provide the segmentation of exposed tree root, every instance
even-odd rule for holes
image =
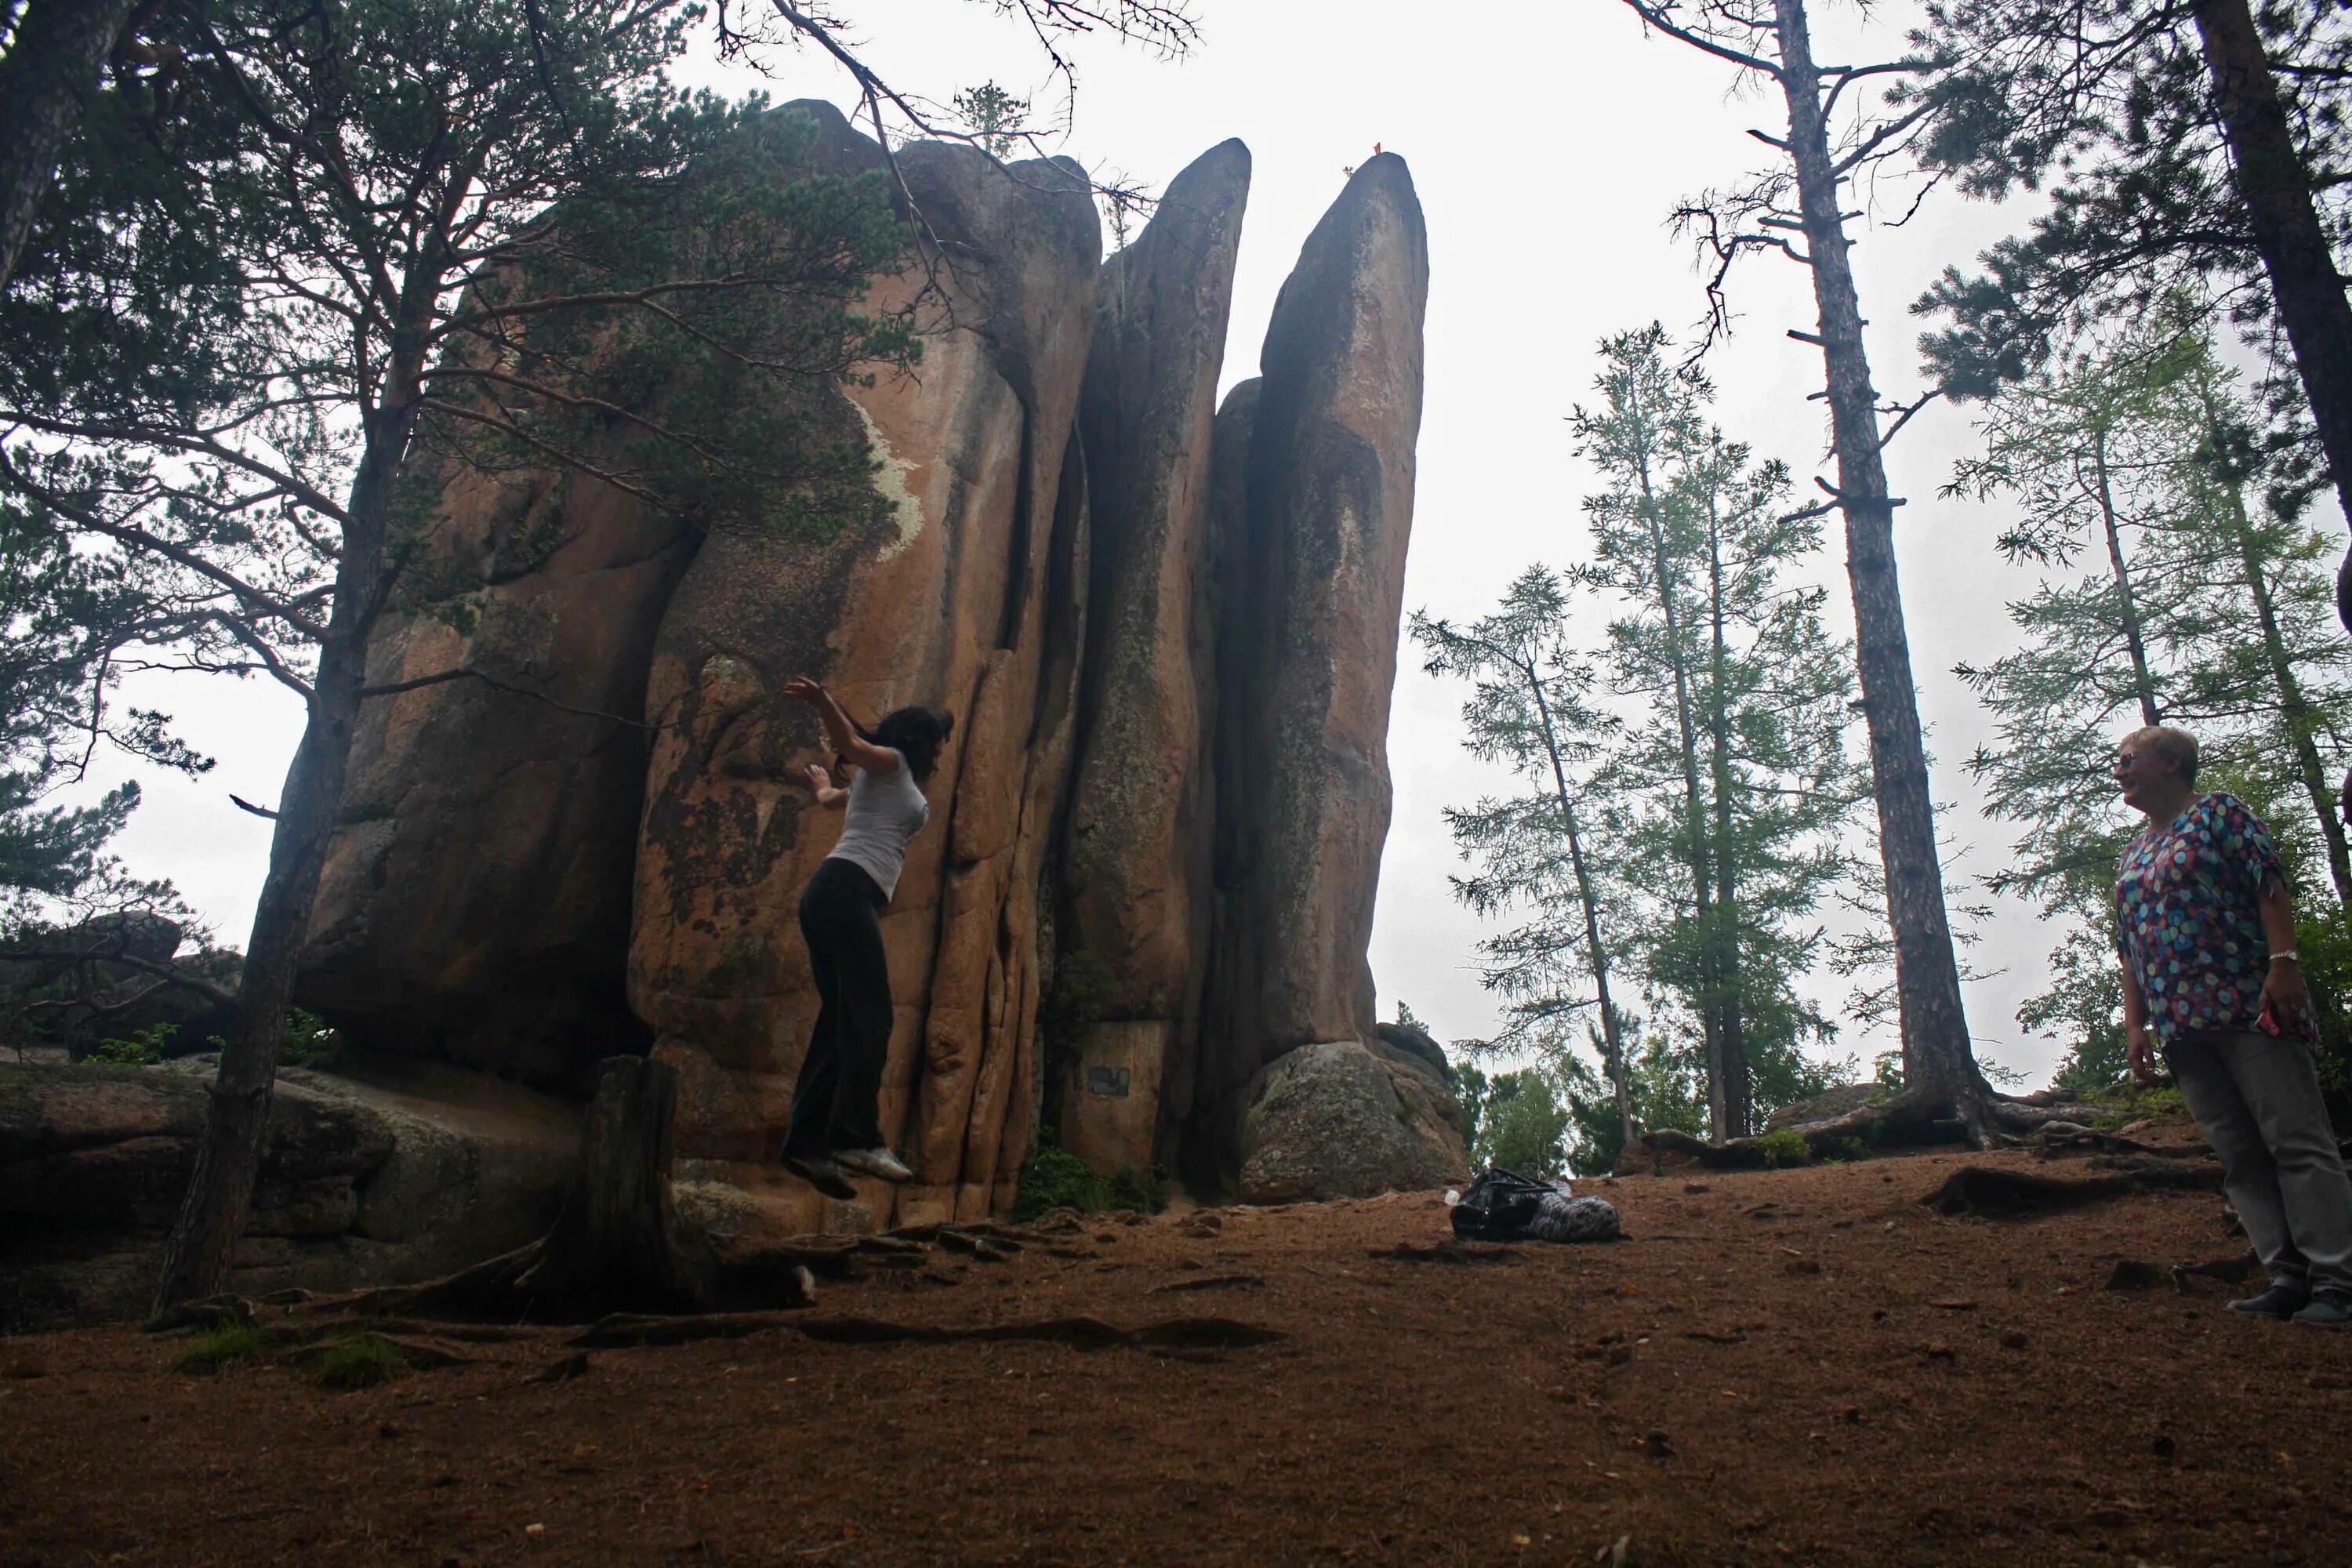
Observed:
[[[820,1342],[860,1345],[902,1343],[936,1344],[974,1342],[1034,1342],[1062,1343],[1087,1350],[1114,1348],[1210,1349],[1244,1348],[1277,1342],[1288,1337],[1280,1331],[1219,1318],[1174,1319],[1126,1329],[1093,1318],[1073,1317],[961,1327],[898,1323],[861,1317],[821,1319],[786,1312],[740,1312],[672,1316],[615,1314],[602,1320],[568,1342],[582,1349],[657,1346],[740,1337],[769,1331],[792,1331]]]
[[[1956,1171],[1937,1190],[1920,1200],[1948,1215],[1975,1213],[1992,1217],[2017,1217],[2067,1210],[2157,1190],[2219,1190],[2222,1180],[2219,1167],[2166,1161],[2143,1163],[2109,1175],[2068,1181],[2022,1172],[1974,1166]]]
[[[1263,1276],[1253,1274],[1226,1274],[1194,1277],[1162,1284],[1152,1288],[1150,1293],[1175,1293],[1229,1289],[1264,1288],[1265,1281]]]
[[[2242,1284],[2255,1277],[2261,1269],[2258,1255],[2251,1249],[2229,1258],[2172,1266],[2169,1276],[2177,1292],[2183,1295],[2190,1293],[2189,1279],[2196,1278],[2210,1278],[2231,1284]]]
[[[1986,1091],[1963,1093],[1915,1089],[1815,1121],[1796,1123],[1769,1134],[1713,1142],[1672,1130],[1654,1130],[1627,1146],[1617,1165],[1619,1174],[1689,1164],[1725,1170],[1761,1169],[1784,1161],[1789,1131],[1802,1138],[1811,1158],[1850,1155],[1859,1147],[1875,1151],[1961,1143],[1979,1150],[2021,1145],[2046,1126],[2070,1126],[2092,1139],[2107,1138],[2081,1125],[2106,1112],[2102,1107],[2072,1100],[2058,1090],[2011,1098]],[[2127,1152],[2144,1151],[2147,1146],[2133,1144]]]

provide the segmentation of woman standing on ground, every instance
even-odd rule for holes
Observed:
[[[2240,1312],[2325,1326],[2352,1325],[2352,1192],[2314,1072],[2315,1029],[2297,956],[2290,897],[2269,832],[2242,802],[2224,793],[2197,793],[2197,742],[2178,729],[2151,726],[2122,740],[2114,766],[2124,804],[2147,815],[2149,825],[2124,849],[2116,894],[2128,1057],[2136,1077],[2152,1079],[2151,1039],[2163,1049],[2188,1109],[2223,1163],[2225,1191],[2271,1280],[2268,1289],[2230,1306]]]
[[[929,819],[925,790],[953,721],[944,710],[910,706],[891,711],[867,731],[854,724],[823,685],[803,677],[787,683],[782,691],[814,709],[842,764],[853,770],[847,788],[835,787],[824,768],[813,765],[806,772],[820,807],[846,809],[840,838],[804,889],[798,911],[820,998],[820,1009],[796,1085],[782,1163],[827,1195],[846,1200],[856,1195],[844,1172],[855,1172],[898,1184],[913,1173],[888,1147],[878,1122],[878,1094],[892,1024],[892,1005],[879,920],[903,870],[908,842]]]

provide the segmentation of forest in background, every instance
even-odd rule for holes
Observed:
[[[2344,653],[2313,503],[2352,480],[2352,321],[2344,300],[2347,23],[2328,5],[1945,4],[1887,60],[1817,60],[1806,5],[1624,2],[1654,35],[1660,70],[1732,71],[1767,96],[1764,163],[1675,209],[1714,302],[1708,328],[1680,342],[1634,322],[1608,341],[1566,436],[1604,479],[1585,504],[1591,554],[1529,570],[1489,616],[1413,626],[1430,668],[1468,680],[1471,748],[1525,774],[1526,795],[1461,803],[1450,824],[1472,862],[1462,896],[1498,924],[1482,956],[1512,1011],[1489,1052],[1535,1063],[1467,1079],[1480,1125],[1550,1127],[1527,1162],[1597,1165],[1637,1129],[1675,1127],[1728,1140],[1850,1070],[1981,1138],[1992,1098],[1960,1006],[1970,889],[1945,879],[1880,452],[1932,396],[1969,399],[1987,445],[1950,482],[2014,519],[1985,545],[2021,563],[2020,652],[1961,672],[1998,720],[2000,739],[1964,760],[2025,847],[1995,884],[2037,900],[2053,923],[2052,978],[2023,1020],[2068,1040],[2070,1085],[2111,1081],[2120,1049],[2102,899],[2123,819],[2104,787],[2112,740],[2152,719],[2197,730],[2211,773],[2273,822],[2295,869],[2334,1081],[2344,1082],[2347,858],[2331,792],[2343,765]],[[919,352],[904,322],[863,321],[848,306],[902,239],[877,190],[801,181],[759,217],[793,242],[718,258],[658,236],[745,233],[685,175],[751,108],[679,93],[667,74],[686,50],[798,37],[843,56],[880,132],[959,134],[1003,155],[1023,143],[1020,100],[987,82],[931,110],[857,66],[839,19],[793,8],[514,5],[17,4],[5,10],[0,225],[0,473],[10,714],[0,826],[19,1030],[68,1026],[79,1048],[136,1057],[162,1044],[106,1024],[160,985],[205,995],[249,1089],[305,1037],[285,986],[360,681],[353,652],[393,591],[410,515],[394,477],[416,450],[492,469],[530,457],[622,481],[697,517],[824,528],[823,515],[765,516],[764,497],[850,479],[862,458],[800,439],[808,387]],[[280,845],[244,963],[208,951],[169,890],[108,856],[136,790],[72,808],[55,798],[101,743],[182,771],[205,767],[160,716],[110,700],[123,673],[161,664],[278,680],[300,693],[313,723],[278,813]],[[2042,216],[1917,300],[1927,392],[1886,397],[1863,353],[1848,203],[1864,181],[1928,202],[2038,192]],[[1704,358],[1748,268],[1781,261],[1811,277],[1822,374],[1833,470],[1801,472],[1713,424]],[[1022,2],[1011,9],[1039,29],[1108,27],[1180,51],[1192,35],[1181,8]],[[641,405],[644,364],[680,352],[701,367],[631,442],[597,446],[584,416]],[[634,247],[551,246],[545,215],[565,204],[659,216]],[[1856,637],[1836,637],[1795,564],[1839,546],[1843,528]],[[514,355],[530,373],[503,406],[446,388],[487,374],[467,343]],[[1901,1050],[1841,1066],[1840,1024],[1895,1017]],[[717,268],[730,282],[684,316],[642,309]],[[786,311],[789,354],[726,353]],[[730,426],[752,385],[772,392],[772,427]],[[1120,182],[1103,190],[1109,228],[1123,236],[1139,195]],[[400,584],[462,618],[467,584]],[[573,301],[524,321],[519,277]],[[1834,1013],[1799,983],[1821,969],[1852,985]],[[592,364],[579,345],[602,331],[636,351]],[[1832,940],[1827,910],[1861,910],[1860,934]]]
[[[1664,1127],[1722,1141],[1759,1133],[1769,1112],[1859,1079],[1895,1102],[1929,1091],[1961,1116],[1993,1093],[1958,1008],[1968,946],[1989,909],[1944,879],[1893,556],[1882,449],[1937,395],[1971,404],[1983,452],[1958,463],[1944,493],[1986,502],[2004,522],[1984,545],[2021,569],[2015,652],[1955,670],[1993,720],[1995,739],[1960,760],[2016,844],[1979,889],[2030,900],[2053,939],[2046,980],[2017,1020],[2066,1047],[2053,1088],[2088,1095],[2126,1077],[2111,901],[2115,858],[2137,828],[2108,773],[2116,742],[2141,725],[2175,724],[2200,736],[2202,787],[2236,793],[2272,826],[2298,894],[2298,946],[2315,996],[2324,1080],[2339,1099],[2352,1081],[2345,795],[2347,650],[2331,578],[2343,540],[2319,531],[2314,501],[2352,488],[2345,184],[2352,34],[2331,5],[1934,4],[1901,55],[1863,66],[1818,62],[1806,5],[1626,1],[1653,33],[1785,100],[1787,132],[1750,132],[1780,155],[1740,182],[1686,198],[1674,214],[1711,279],[1706,335],[1678,352],[1655,325],[1604,341],[1594,403],[1570,415],[1579,448],[1604,482],[1585,499],[1589,555],[1526,573],[1492,614],[1464,626],[1420,615],[1412,626],[1432,672],[1473,683],[1462,717],[1473,754],[1509,765],[1528,791],[1451,808],[1462,901],[1506,926],[1480,944],[1484,982],[1509,1005],[1504,1029],[1475,1042],[1464,1099],[1475,1158],[1532,1170],[1608,1170],[1637,1131]],[[1738,268],[1772,257],[1811,274],[1823,362],[1837,477],[1801,500],[1789,472],[1713,426],[1704,367]],[[1862,344],[1846,204],[1864,181],[1908,186],[1912,209],[1948,194],[2046,198],[2031,228],[1944,274],[1912,307],[1930,388],[1913,402],[1881,397]],[[1833,640],[1801,571],[1830,514],[1843,515],[1857,638]],[[1897,1020],[1904,1047],[1864,1064],[1835,1051],[1841,1023]],[[1798,980],[1823,971],[1851,986],[1836,1014],[1804,1000]]]

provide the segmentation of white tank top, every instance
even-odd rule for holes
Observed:
[[[902,752],[891,752],[899,760],[897,768],[879,775],[862,768],[856,772],[849,785],[844,823],[838,844],[827,858],[846,859],[866,872],[887,898],[892,896],[904,867],[908,844],[928,821],[929,803],[913,778]]]

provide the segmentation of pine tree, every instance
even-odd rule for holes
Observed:
[[[1815,330],[1790,335],[1821,348],[1836,481],[1816,479],[1845,521],[1846,563],[1856,628],[1855,663],[1867,735],[1910,1101],[1895,1110],[1906,1122],[1944,1109],[1956,1113],[1976,1143],[1989,1142],[1992,1094],[1973,1057],[1954,945],[1894,543],[1895,498],[1889,489],[1883,450],[1928,396],[1905,405],[1882,404],[1872,377],[1852,259],[1847,189],[1903,160],[1927,115],[1921,108],[1878,115],[1863,101],[1868,87],[1912,70],[1910,60],[1824,65],[1814,54],[1807,0],[1749,5],[1734,0],[1624,0],[1645,26],[1740,71],[1742,79],[1776,93],[1787,117],[1783,132],[1750,132],[1779,156],[1736,188],[1685,202],[1675,219],[1712,265],[1710,331],[1726,329],[1725,279],[1743,255],[1780,255],[1808,270],[1816,310]]]
[[[1866,790],[1843,742],[1852,719],[1853,653],[1822,626],[1825,592],[1789,585],[1789,569],[1822,547],[1818,513],[1793,510],[1785,467],[1761,463],[1705,420],[1711,390],[1702,377],[1668,367],[1664,332],[1654,326],[1603,343],[1602,405],[1572,416],[1580,450],[1601,471],[1605,486],[1585,502],[1594,557],[1577,575],[1620,609],[1608,626],[1605,658],[1612,691],[1643,713],[1613,748],[1606,775],[1610,854],[1622,866],[1676,866],[1670,897],[1660,879],[1646,879],[1640,949],[1650,981],[1680,998],[1708,1067],[1710,1125],[1717,1139],[1746,1135],[1762,1112],[1825,1087],[1803,1047],[1830,1038],[1832,1025],[1793,986],[1819,956],[1822,931],[1810,923],[1820,900],[1851,868],[1838,840]]]
[[[1987,458],[1961,466],[1961,488],[2021,510],[2000,541],[2011,559],[2041,567],[2045,578],[2010,609],[2025,639],[2016,653],[1958,670],[1996,717],[1998,736],[1969,761],[1993,816],[2021,825],[2016,855],[1990,885],[2032,898],[2064,932],[2050,959],[2053,985],[2020,1008],[2026,1027],[2072,1039],[2061,1085],[2084,1089],[2111,1080],[2121,1068],[2120,994],[2113,963],[2111,902],[2116,856],[2139,824],[2118,802],[2108,766],[2120,736],[2151,721],[2181,725],[2200,737],[2203,785],[2232,788],[2266,814],[2290,860],[2329,877],[2339,910],[2345,904],[2344,832],[2326,781],[2352,740],[2352,660],[2331,622],[2322,540],[2308,525],[2252,502],[2265,474],[2252,411],[2193,308],[2173,307],[2122,340],[2072,357],[2062,373],[2034,374],[1989,407]],[[2074,579],[2055,575],[2084,558],[2096,564]]]
[[[1637,1136],[1622,1044],[1623,1017],[1610,994],[1612,954],[1608,898],[1578,816],[1584,778],[1608,721],[1587,700],[1593,673],[1570,650],[1567,593],[1554,573],[1535,565],[1517,578],[1496,612],[1464,628],[1416,612],[1410,631],[1428,653],[1427,672],[1472,679],[1477,689],[1463,710],[1465,748],[1480,760],[1503,763],[1532,787],[1526,795],[1446,809],[1446,818],[1460,851],[1479,866],[1475,876],[1452,879],[1457,898],[1485,917],[1525,907],[1529,922],[1481,942],[1486,985],[1511,1002],[1506,1029],[1483,1047],[1503,1053],[1530,1047],[1558,1062],[1571,1056],[1570,1021],[1590,1008],[1598,1016],[1592,1030],[1613,1095],[1622,1142]]]
[[[2352,519],[2352,311],[2342,276],[2352,240],[2342,168],[2352,153],[2352,21],[2341,5],[2251,5],[2248,0],[1943,0],[1917,36],[1916,107],[1931,116],[1922,154],[1980,197],[2051,186],[2051,204],[2026,233],[1995,246],[1977,276],[1953,268],[1916,307],[1948,322],[1926,343],[1948,391],[1984,396],[2048,363],[2064,342],[2104,321],[2140,316],[2182,288],[2223,303],[2241,322],[2277,330],[2264,346],[2292,374],[2287,422],[2269,444],[2286,467],[2275,477],[2303,495],[2331,482]]]

